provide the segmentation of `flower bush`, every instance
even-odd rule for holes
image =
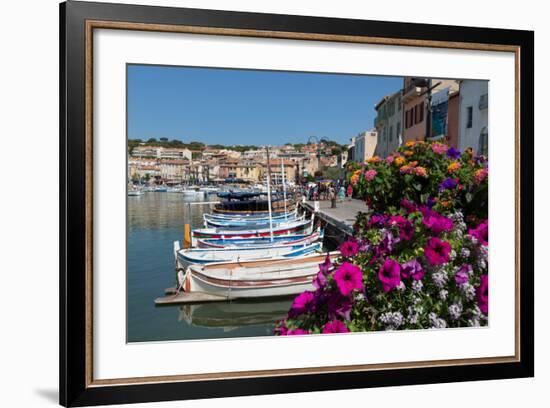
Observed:
[[[488,199],[488,175],[487,160],[482,156],[475,156],[470,148],[461,153],[456,149],[440,143],[429,143],[421,141],[408,142],[384,160],[376,156],[362,164],[350,163],[347,168],[349,181],[353,187],[355,196],[365,200],[370,209],[376,212],[383,212],[400,207],[402,199],[431,206],[440,213],[447,214],[459,210],[465,215],[468,223],[475,223],[487,217]]]
[[[482,326],[487,324],[488,310],[488,286],[487,263],[488,245],[487,222],[483,221],[474,228],[468,228],[460,210],[446,216],[426,206],[401,206],[399,210],[392,213],[374,214],[362,214],[357,221],[360,233],[355,238],[341,245],[342,257],[333,265],[328,256],[314,281],[314,290],[304,292],[295,298],[287,317],[277,325],[276,333],[281,335],[354,332],[359,331],[390,330]]]
[[[313,282],[314,290],[304,292],[295,298],[286,318],[278,323],[274,333],[282,335],[332,333],[363,331],[482,326],[488,322],[488,244],[489,240],[487,214],[488,170],[486,158],[474,155],[470,149],[462,152],[439,143],[412,142],[407,144],[385,159],[374,157],[363,165],[352,164],[348,168],[350,181],[354,188],[354,194],[367,202],[366,212],[358,214],[354,228],[354,238],[343,243],[339,248],[341,256],[333,265],[327,256]]]

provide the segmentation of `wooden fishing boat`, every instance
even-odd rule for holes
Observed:
[[[297,234],[289,234],[274,236],[272,241],[270,237],[237,238],[223,238],[197,239],[196,242],[198,248],[227,248],[250,247],[263,248],[270,247],[274,245],[286,245],[307,244],[322,241],[324,235],[322,230],[318,229],[317,231],[311,233]]]
[[[298,233],[312,227],[313,219],[309,220],[300,220],[276,225],[271,228],[249,229],[245,227],[242,229],[234,228],[230,229],[224,228],[205,228],[192,230],[192,242],[193,246],[196,246],[196,240],[200,238],[221,238],[238,237],[242,238],[259,237]]]
[[[266,218],[256,218],[246,219],[238,218],[222,220],[215,220],[204,218],[206,227],[229,228],[227,229],[240,228],[255,229],[268,228],[270,224],[275,226],[299,220],[303,220],[305,216],[298,217],[293,214],[287,217],[272,217],[272,219]]]
[[[327,254],[316,254],[290,259],[280,258],[265,260],[247,261],[231,263],[216,263],[204,265],[192,265],[178,271],[178,281],[181,288],[187,293],[199,292],[212,294],[229,299],[256,298],[295,295],[307,290],[313,290],[312,282],[319,271],[319,266],[325,259]],[[333,252],[328,255],[334,260],[339,256],[339,252]]]
[[[322,245],[321,243],[310,244],[282,245],[280,246],[274,245],[270,247],[263,247],[259,248],[255,247],[227,248],[194,248],[178,250],[176,254],[179,264],[204,264],[216,262],[235,262],[249,260],[269,259],[278,257],[285,258],[296,258],[308,254],[321,251]]]
[[[243,220],[248,221],[257,220],[261,221],[265,220],[269,220],[269,214],[265,215],[249,214],[215,214],[205,213],[202,218],[206,220],[220,221],[224,221]],[[296,218],[298,215],[297,208],[295,211],[283,213],[278,214],[271,217],[273,220],[280,219],[288,219],[292,217]]]

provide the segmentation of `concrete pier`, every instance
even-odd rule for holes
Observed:
[[[337,202],[337,208],[331,208],[331,200],[319,201],[319,209],[315,214],[325,225],[326,237],[338,244],[344,241],[347,235],[353,235],[353,227],[356,217],[359,212],[366,211],[367,207],[364,201],[355,199],[350,200],[346,199],[341,202]],[[308,212],[315,212],[315,201],[308,201],[299,204]]]

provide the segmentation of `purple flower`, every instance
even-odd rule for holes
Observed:
[[[464,284],[469,282],[469,273],[472,269],[471,265],[467,264],[465,264],[456,272],[455,277],[455,283],[459,285]]]
[[[478,239],[479,242],[487,247],[489,238],[488,233],[488,220],[486,220],[481,223],[474,229],[469,229],[468,234]]]
[[[297,316],[304,313],[309,313],[314,311],[316,304],[315,297],[313,293],[309,291],[305,291],[296,297],[293,302],[290,313],[293,316]]]
[[[371,216],[369,222],[369,226],[381,226],[385,224],[387,220],[387,217],[384,215],[379,214],[375,214]]]
[[[390,217],[390,225],[396,225],[399,229],[399,238],[402,240],[409,240],[414,236],[415,229],[411,221],[407,219],[400,215]]]
[[[449,261],[451,249],[451,245],[447,242],[443,241],[436,237],[431,237],[428,241],[424,249],[424,253],[430,265],[439,265],[447,263]]]
[[[319,264],[319,271],[324,274],[328,274],[332,266],[332,263],[329,254],[327,253],[325,260],[322,264]]]
[[[382,284],[384,292],[388,292],[394,288],[400,285],[401,281],[401,267],[397,261],[388,258],[384,262],[380,268],[378,273],[378,277]]]
[[[350,316],[352,308],[352,302],[349,297],[343,296],[338,292],[334,291],[328,300],[327,305],[328,315],[329,319],[335,319],[339,317],[345,320],[350,320]]]
[[[336,271],[334,274],[334,279],[341,294],[345,296],[349,295],[354,289],[363,289],[362,278],[362,272],[360,268],[355,265],[348,262],[344,262]]]
[[[480,285],[477,290],[478,308],[479,306],[480,311],[486,315],[488,314],[488,303],[489,299],[488,296],[488,275],[482,275]]]
[[[396,242],[396,241],[391,232],[392,231],[385,231],[385,232],[379,247],[381,252],[386,253],[390,253],[393,249]]]
[[[439,187],[439,191],[441,192],[445,190],[450,190],[456,188],[458,184],[457,180],[453,178],[447,178],[442,182],[440,183]]]
[[[447,156],[455,160],[459,158],[461,154],[460,151],[453,147],[452,147],[447,150]]]
[[[426,204],[427,207],[431,209],[436,203],[435,199],[432,197],[428,197]]]
[[[424,275],[424,270],[420,264],[417,259],[413,259],[401,265],[401,276],[405,279],[411,278],[414,280],[421,280]]]
[[[415,212],[417,209],[416,205],[410,201],[404,198],[400,202],[401,206],[409,213]]]
[[[339,249],[341,253],[344,257],[349,257],[353,256],[358,253],[359,248],[359,244],[354,240],[349,240],[342,243],[339,247]]]
[[[450,219],[434,211],[428,211],[424,216],[423,220],[423,224],[430,229],[431,229],[434,234],[438,235],[442,232],[452,230],[453,226],[453,221]]]
[[[333,321],[326,323],[323,328],[322,331],[323,334],[338,333],[346,333],[350,331],[344,323],[338,320],[333,320]]]
[[[314,279],[313,279],[312,283],[314,287],[318,290],[324,288],[327,282],[327,279],[324,273],[320,271],[319,271]]]

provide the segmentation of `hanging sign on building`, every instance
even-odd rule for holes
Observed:
[[[432,121],[431,138],[435,139],[443,137],[447,135],[448,110],[449,100],[449,87],[437,92],[432,95],[431,111],[432,115]]]

